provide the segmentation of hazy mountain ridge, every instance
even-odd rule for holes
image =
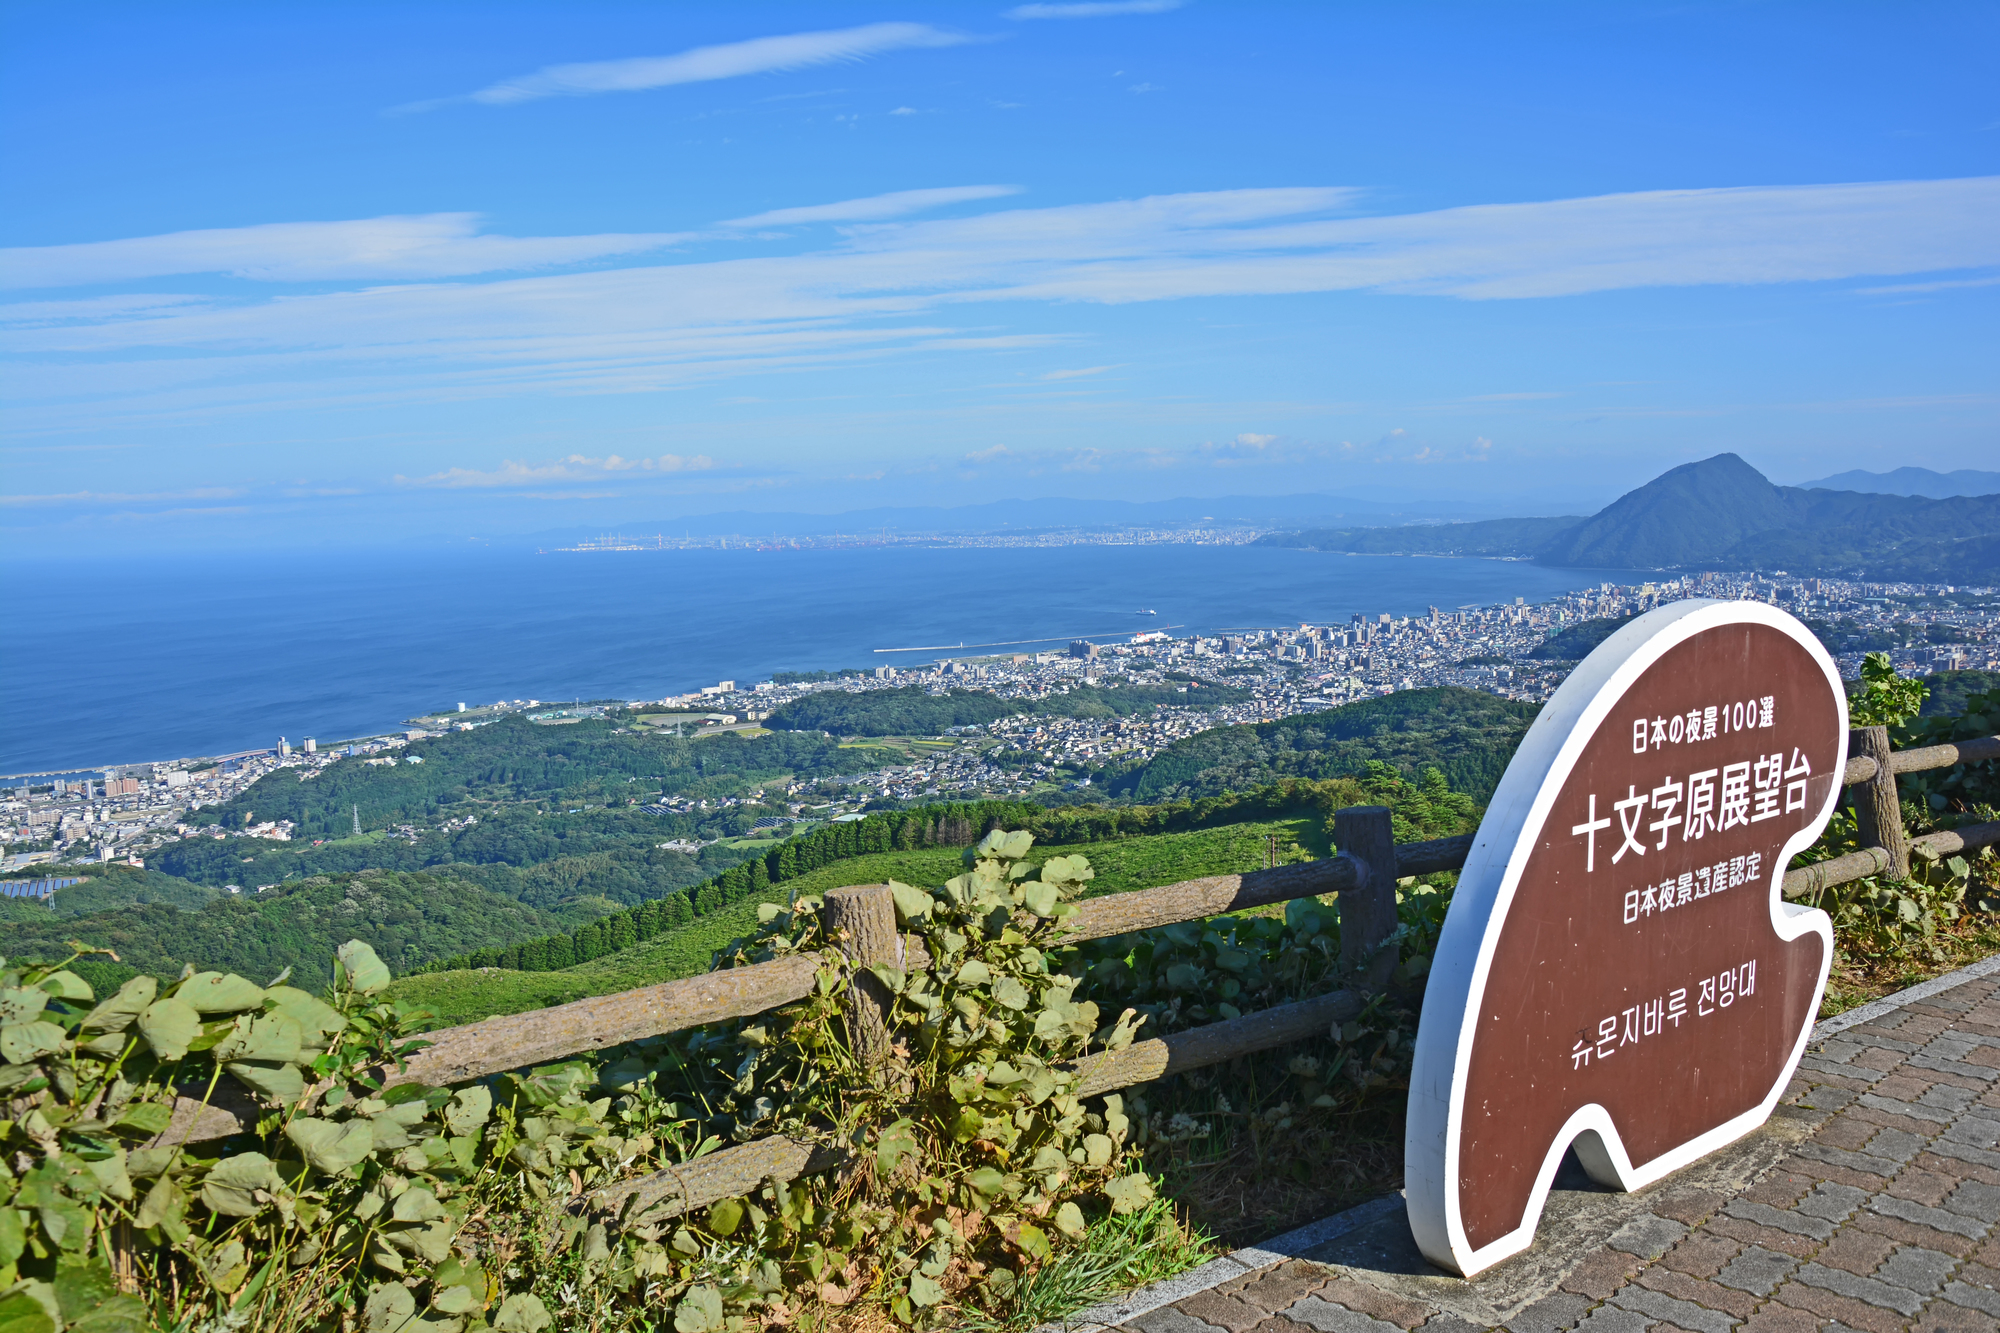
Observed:
[[[1782,570],[1796,576],[1842,576],[1936,582],[2000,582],[2000,495],[1921,496],[1776,486],[1736,454],[1723,454],[1672,469],[1585,520],[1533,518],[1381,529],[1308,530],[1266,537],[1266,544],[1330,550],[1525,558],[1564,568]]]
[[[1910,495],[1939,498],[2000,493],[2000,472],[1961,469],[1943,474],[1927,468],[1906,466],[1882,474],[1856,469],[1817,480],[1798,483],[1798,489],[1821,489],[1895,495]]]

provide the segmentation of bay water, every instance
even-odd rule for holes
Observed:
[[[12,641],[0,655],[0,773],[24,773],[240,751],[313,736],[325,742],[381,731],[419,713],[500,699],[655,698],[723,680],[756,681],[775,671],[918,664],[947,657],[1060,648],[1072,636],[1107,640],[1154,628],[1180,635],[1489,604],[1524,597],[1531,603],[1630,572],[1545,568],[1522,562],[1330,554],[1254,546],[1078,545],[1060,547],[793,549],[539,553],[486,550],[186,555],[136,562],[12,561],[0,573],[0,607]]]

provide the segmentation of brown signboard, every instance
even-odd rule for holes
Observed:
[[[1750,1132],[1765,1121],[1804,1051],[1831,963],[1832,925],[1824,913],[1783,903],[1779,888],[1789,857],[1813,842],[1831,814],[1844,761],[1848,715],[1836,667],[1811,633],[1790,615],[1756,602],[1683,601],[1644,615],[1618,631],[1576,669],[1540,714],[1498,787],[1454,896],[1427,986],[1415,1057],[1406,1141],[1406,1192],[1412,1228],[1429,1259],[1467,1276],[1529,1247],[1556,1167],[1570,1145],[1595,1180],[1636,1189]]]

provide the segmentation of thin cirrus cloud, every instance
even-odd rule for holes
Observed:
[[[1012,20],[1077,19],[1163,13],[1180,8],[1185,0],[1086,0],[1075,3],[1032,3],[1020,5],[1006,11],[1003,16]]]
[[[478,234],[479,214],[447,213],[326,222],[296,222],[186,231],[154,236],[65,245],[0,249],[0,288],[74,286],[203,273],[280,282],[440,278],[564,265],[653,250],[691,238],[684,234],[621,234],[560,237],[515,237]]]
[[[1652,192],[1357,217],[1358,193],[1328,186],[1250,189],[871,223],[802,253],[664,262],[487,281],[390,284],[271,298],[218,297],[197,305],[76,304],[75,318],[60,319],[61,302],[35,300],[32,317],[13,321],[0,305],[0,348],[32,368],[17,373],[16,416],[38,417],[48,430],[73,429],[79,403],[91,418],[264,410],[281,403],[410,401],[484,395],[651,392],[732,377],[835,366],[911,353],[1048,345],[1068,334],[958,323],[952,315],[986,302],[1041,302],[1061,324],[1088,326],[1058,312],[1071,305],[1346,292],[1477,300],[1547,299],[1640,288],[1726,286],[1974,274],[2000,267],[2000,177]]]
[[[393,109],[397,113],[423,111],[463,101],[499,107],[548,98],[640,91],[860,60],[899,49],[948,47],[975,39],[916,22],[881,22],[843,29],[773,36],[694,48],[673,55],[558,64],[499,82],[466,95],[417,102]]]
[[[826,204],[779,209],[727,221],[719,225],[732,228],[778,227],[796,224],[885,220],[952,204],[1002,197],[1019,193],[1022,187],[1010,185],[975,185],[971,186],[905,190]]]

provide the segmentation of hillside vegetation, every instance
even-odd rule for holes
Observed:
[[[1435,687],[1407,691],[1268,723],[1218,728],[1180,740],[1118,780],[1115,790],[1145,801],[1201,798],[1289,777],[1321,779],[1363,775],[1371,762],[1381,762],[1408,777],[1427,767],[1438,768],[1453,787],[1482,801],[1489,796],[1538,707],[1459,687]]]

